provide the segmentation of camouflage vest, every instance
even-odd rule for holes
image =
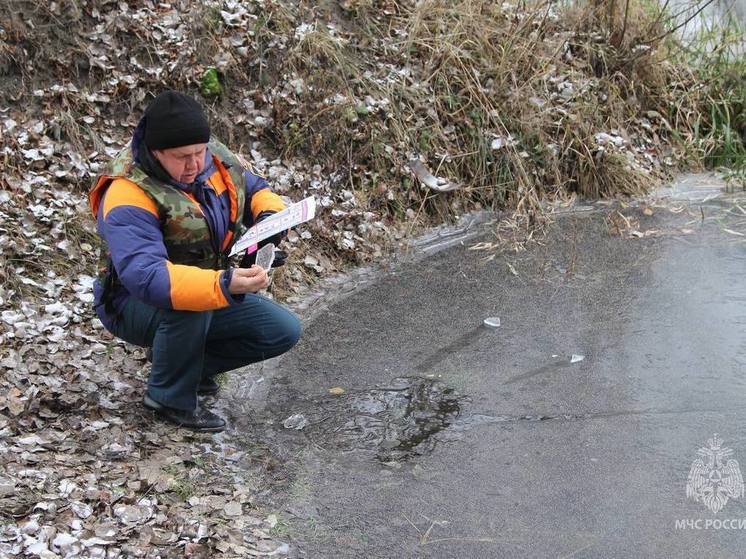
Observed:
[[[157,208],[165,246],[171,263],[218,270],[226,267],[226,256],[221,250],[216,251],[211,240],[211,233],[206,220],[192,200],[179,190],[148,175],[141,169],[133,164],[131,150],[128,146],[116,156],[98,179],[91,193],[92,206],[96,206],[107,185],[116,178],[124,178],[138,185],[154,202]],[[208,143],[209,152],[217,159],[216,164],[229,191],[232,209],[228,232],[233,234],[228,248],[241,236],[245,228],[242,221],[246,195],[244,185],[243,172],[247,165],[220,142],[213,140]],[[102,259],[99,269],[106,274],[111,269],[108,249],[102,250]]]

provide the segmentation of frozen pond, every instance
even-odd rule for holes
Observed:
[[[261,377],[236,377],[233,426],[250,444],[270,447],[282,465],[282,480],[268,497],[281,515],[297,557],[373,558],[414,557],[513,557],[517,558],[596,557],[742,557],[742,529],[692,529],[714,518],[722,526],[742,517],[742,502],[734,492],[715,512],[688,482],[695,473],[703,485],[731,476],[730,470],[707,467],[697,456],[729,453],[741,464],[746,463],[746,382],[743,373],[746,362],[746,191],[729,189],[712,174],[685,177],[632,206],[614,208],[601,203],[559,215],[543,239],[517,252],[510,247],[473,250],[478,241],[495,241],[494,224],[484,226],[482,235],[441,249],[421,259],[381,271],[363,287],[341,298],[327,297],[326,307],[308,323],[300,344]],[[500,326],[485,327],[486,317],[500,317]]]

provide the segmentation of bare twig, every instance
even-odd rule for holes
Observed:
[[[681,23],[661,34],[651,39],[640,42],[639,45],[650,45],[657,42],[662,39],[672,34],[679,29],[685,26],[691,21],[695,18],[705,9],[716,0],[706,0],[691,16]]]

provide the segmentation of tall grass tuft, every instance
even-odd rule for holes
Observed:
[[[716,24],[703,18],[695,35],[680,40],[674,47],[681,63],[691,67],[696,80],[700,85],[696,92],[698,111],[691,140],[693,146],[708,167],[721,170],[730,178],[746,186],[746,29],[743,23],[725,14]]]
[[[543,199],[575,193],[590,197],[640,194],[665,176],[664,155],[683,152],[671,123],[671,107],[677,104],[680,90],[688,87],[660,44],[666,30],[658,13],[642,0],[591,0],[560,8],[556,2],[498,3],[486,0],[386,1],[387,9],[376,9],[373,2],[347,2],[346,36],[332,36],[321,21],[295,45],[279,73],[284,76],[303,76],[310,87],[297,95],[275,100],[275,115],[279,128],[276,138],[286,157],[312,158],[330,169],[369,206],[399,214],[406,207],[420,206],[439,215],[463,207],[511,207],[531,214]],[[414,187],[406,163],[420,157],[434,173],[464,186],[458,193],[447,195],[451,207]],[[695,109],[687,103],[679,112],[687,115],[685,126]],[[371,111],[370,105],[382,100],[388,104]]]

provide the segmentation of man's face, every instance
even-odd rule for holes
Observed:
[[[159,150],[153,150],[153,154],[163,167],[175,181],[182,183],[189,184],[193,182],[198,174],[203,171],[207,144],[194,144],[192,145],[184,146]]]

